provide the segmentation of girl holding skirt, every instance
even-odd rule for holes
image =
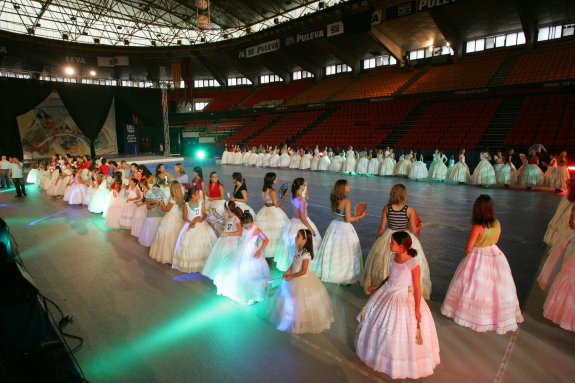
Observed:
[[[307,333],[319,333],[330,328],[330,324],[334,322],[333,311],[329,295],[321,282],[311,269],[310,265],[314,257],[313,248],[313,237],[310,231],[306,229],[300,229],[295,237],[296,253],[292,266],[283,274],[283,280],[270,306],[269,315],[270,322],[279,330],[296,334]]]
[[[358,316],[359,326],[355,342],[356,353],[361,360],[376,371],[382,372],[394,379],[416,379],[431,375],[434,369],[440,362],[438,337],[432,314],[425,300],[421,299],[420,272],[420,263],[416,260],[418,256],[417,251],[411,247],[411,235],[404,231],[393,232],[390,244],[390,250],[394,256],[391,266],[389,279],[380,289],[378,285],[370,286],[369,293],[377,289]]]
[[[149,256],[153,259],[161,263],[172,263],[172,258],[175,246],[180,230],[184,224],[182,217],[182,207],[184,203],[184,197],[182,191],[181,184],[176,181],[172,181],[170,188],[170,193],[171,197],[167,205],[163,199],[158,199],[159,206],[162,212],[166,213],[162,219],[158,227],[156,236],[151,245]]]

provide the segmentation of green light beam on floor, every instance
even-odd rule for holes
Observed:
[[[196,306],[180,317],[149,333],[127,344],[118,344],[110,348],[110,351],[103,352],[99,355],[81,364],[88,379],[101,380],[118,379],[123,376],[131,374],[144,359],[156,355],[163,349],[202,329],[207,324],[214,324],[214,321],[226,319],[226,313],[237,308],[225,299],[216,298],[200,306]]]

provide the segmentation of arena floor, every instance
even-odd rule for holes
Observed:
[[[348,287],[326,284],[334,307],[335,323],[330,330],[319,335],[292,336],[278,331],[265,321],[265,303],[242,307],[218,295],[210,281],[196,274],[182,274],[147,257],[148,251],[125,231],[107,229],[102,217],[89,213],[86,208],[71,207],[28,186],[28,198],[18,199],[8,190],[0,191],[0,214],[8,223],[18,242],[23,261],[42,293],[58,303],[74,320],[68,331],[83,337],[86,343],[76,356],[88,380],[94,382],[358,382],[391,381],[387,376],[373,372],[354,355],[353,340],[357,324],[355,318],[367,299],[359,285]],[[571,382],[575,373],[575,335],[559,328],[541,316],[545,294],[532,284],[547,250],[541,239],[561,197],[553,193],[411,181],[395,178],[370,177],[276,169],[279,185],[298,176],[306,177],[309,194],[309,215],[323,234],[330,222],[329,193],[336,179],[345,178],[350,182],[352,202],[368,202],[368,217],[355,225],[366,257],[372,244],[391,185],[400,182],[406,185],[410,194],[408,204],[416,209],[425,225],[420,238],[430,266],[433,289],[430,305],[438,332],[442,360],[434,375],[421,381],[432,382]],[[455,324],[439,314],[440,305],[466,245],[473,201],[481,193],[489,193],[494,199],[503,230],[500,247],[508,257],[524,312],[525,322],[516,333],[503,336],[491,333],[479,334]],[[240,171],[246,177],[251,205],[256,211],[263,205],[259,197],[265,169],[230,165],[205,167],[204,174],[216,169],[227,191],[231,186],[231,172]]]

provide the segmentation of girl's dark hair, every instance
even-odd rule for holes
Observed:
[[[345,188],[348,183],[345,179],[339,179],[334,185],[332,191],[330,195],[331,208],[333,212],[337,211],[342,200],[346,199],[345,192]]]
[[[249,210],[246,210],[242,213],[241,220],[242,225],[246,225],[251,223],[254,221],[252,216]]]
[[[156,178],[160,173],[160,168],[165,165],[163,163],[159,163],[156,167],[155,176]]]
[[[268,172],[270,173],[266,173],[265,178],[264,176],[263,192],[265,192],[269,189],[272,189],[273,191],[273,182],[275,181],[276,177],[276,173],[272,172]]]
[[[242,220],[243,212],[236,204],[234,201],[228,201],[224,204],[224,208],[229,211],[233,212],[240,220]]]
[[[193,172],[197,173],[199,177],[199,178],[203,178],[203,172],[201,167],[197,166],[193,168]]]
[[[239,172],[233,172],[232,177],[235,180],[240,183],[242,183],[247,186],[245,181],[241,173]]]
[[[132,178],[130,180],[135,184],[133,185],[138,186],[139,183],[137,179],[136,178]]]
[[[192,196],[200,192],[200,190],[195,188],[190,188],[186,193],[186,202],[190,201]]]
[[[294,179],[291,189],[292,195],[292,199],[296,198],[297,195],[296,194],[299,189],[305,182],[304,178],[300,177]]]
[[[114,178],[115,182],[117,182],[121,187],[122,183],[122,173],[120,172],[115,172],[114,174]]]
[[[152,174],[148,168],[144,165],[139,165],[138,168],[139,171],[140,169],[141,174],[147,178],[151,176],[152,176]]]
[[[473,208],[472,224],[481,226],[487,228],[493,227],[495,220],[495,213],[494,204],[492,199],[489,195],[485,194],[481,194],[475,201]]]
[[[409,234],[405,231],[397,231],[392,234],[392,237],[395,242],[406,250],[407,254],[413,257],[417,256],[417,250],[412,248],[412,240]]]
[[[209,182],[210,184],[212,183],[211,178],[215,173],[217,175],[218,173],[214,171],[210,173],[210,178]],[[219,180],[219,178],[217,182],[218,185],[222,185],[222,184]]]
[[[310,230],[308,229],[301,229],[296,233],[299,235],[306,241],[303,247],[306,251],[310,253],[312,261],[314,259],[313,242],[313,236]]]

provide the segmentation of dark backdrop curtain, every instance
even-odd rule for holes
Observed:
[[[163,121],[161,103],[161,89],[128,88],[116,88],[116,105],[120,105],[121,108],[128,110],[133,114],[144,121],[146,125],[155,126],[159,129],[163,129]]]
[[[0,78],[0,155],[17,156],[22,160],[23,156],[22,144],[16,117],[32,109],[41,103],[53,91],[53,84],[31,80]]]
[[[114,88],[103,86],[81,86],[74,84],[56,84],[55,88],[59,94],[62,101],[75,123],[90,141],[90,149],[92,158],[96,158],[95,145],[95,141],[103,126],[109,113],[114,96]]]

